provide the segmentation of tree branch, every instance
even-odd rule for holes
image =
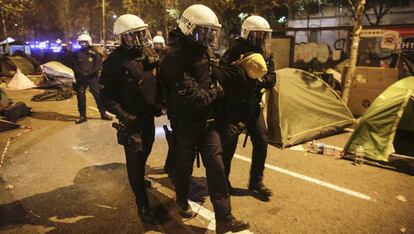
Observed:
[[[363,12],[365,16],[368,21],[368,22],[370,25],[374,25],[371,20],[369,14],[365,11]]]
[[[347,0],[351,8],[354,13],[354,15],[356,15],[356,11],[355,6],[351,0]]]

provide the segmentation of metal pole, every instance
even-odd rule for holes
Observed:
[[[106,8],[105,4],[105,0],[102,0],[102,36],[103,46],[105,49],[105,44],[106,38],[105,40],[106,32],[105,17],[106,14],[105,13]]]

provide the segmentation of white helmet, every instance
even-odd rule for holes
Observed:
[[[196,42],[206,47],[219,47],[219,36],[221,25],[215,13],[209,8],[200,4],[196,4],[189,7],[185,10],[180,18],[179,24],[178,26],[181,30],[183,34],[190,37]]]
[[[152,39],[153,43],[155,43],[165,44],[165,41],[163,37],[159,35],[155,36],[154,35],[153,41]]]
[[[162,50],[165,46],[165,41],[163,37],[159,35],[156,36],[155,35],[152,41],[153,42],[152,47],[157,50]]]
[[[260,16],[250,16],[243,22],[241,30],[241,37],[249,41],[253,46],[264,49],[269,46],[272,32],[272,30],[267,20]]]
[[[92,38],[87,34],[82,34],[78,36],[77,40],[79,43],[82,42],[86,42],[90,45],[92,45]]]
[[[143,20],[137,16],[130,14],[124,14],[116,19],[114,23],[114,33],[116,37],[120,44],[131,48],[134,47],[139,47],[146,46],[150,45],[151,36],[148,30],[148,24],[145,24]]]

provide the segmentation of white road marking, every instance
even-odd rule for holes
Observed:
[[[332,189],[346,194],[360,198],[366,200],[375,202],[375,199],[374,199],[369,196],[349,189],[342,187],[326,182],[322,181],[318,179],[307,176],[291,171],[271,165],[266,163],[265,167],[274,171],[284,174],[313,183],[318,185]],[[234,157],[240,160],[242,160],[251,163],[251,159],[243,156],[241,155],[235,154]]]
[[[213,212],[201,205],[197,203],[190,200],[188,200],[189,203],[192,210],[204,218],[208,221],[208,225],[205,234],[210,234],[215,233],[216,222],[214,212]],[[175,193],[174,191],[168,188],[163,186],[150,178],[148,178],[151,182],[153,188],[164,195],[171,198],[168,194],[157,188],[163,187],[162,188],[168,191],[168,193]],[[243,230],[245,231],[237,232],[235,233],[242,234],[250,234],[254,233],[248,230]]]

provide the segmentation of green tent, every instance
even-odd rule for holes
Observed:
[[[29,74],[33,74],[35,71],[35,67],[31,61],[27,58],[19,56],[8,56],[8,57],[4,59],[1,63],[1,70],[3,75],[6,76],[13,76],[16,72],[16,68],[19,68],[23,74],[27,75]]]
[[[413,145],[414,141],[414,76],[412,76],[398,81],[388,88],[377,98],[360,118],[357,127],[348,141],[344,149],[345,154],[355,154],[357,147],[362,146],[364,149],[365,157],[376,160],[387,162],[390,154],[395,152],[414,156],[414,149]]]
[[[310,73],[301,70],[289,68],[276,70],[277,78],[277,83],[275,87],[269,94],[269,98],[267,102],[267,121],[269,136],[269,142],[277,146],[284,147],[298,144],[337,133],[353,123],[355,120],[351,113],[336,92],[326,83],[318,77]]]
[[[0,111],[7,107],[11,102],[12,104],[12,102],[8,96],[4,91],[4,90],[0,88]]]

